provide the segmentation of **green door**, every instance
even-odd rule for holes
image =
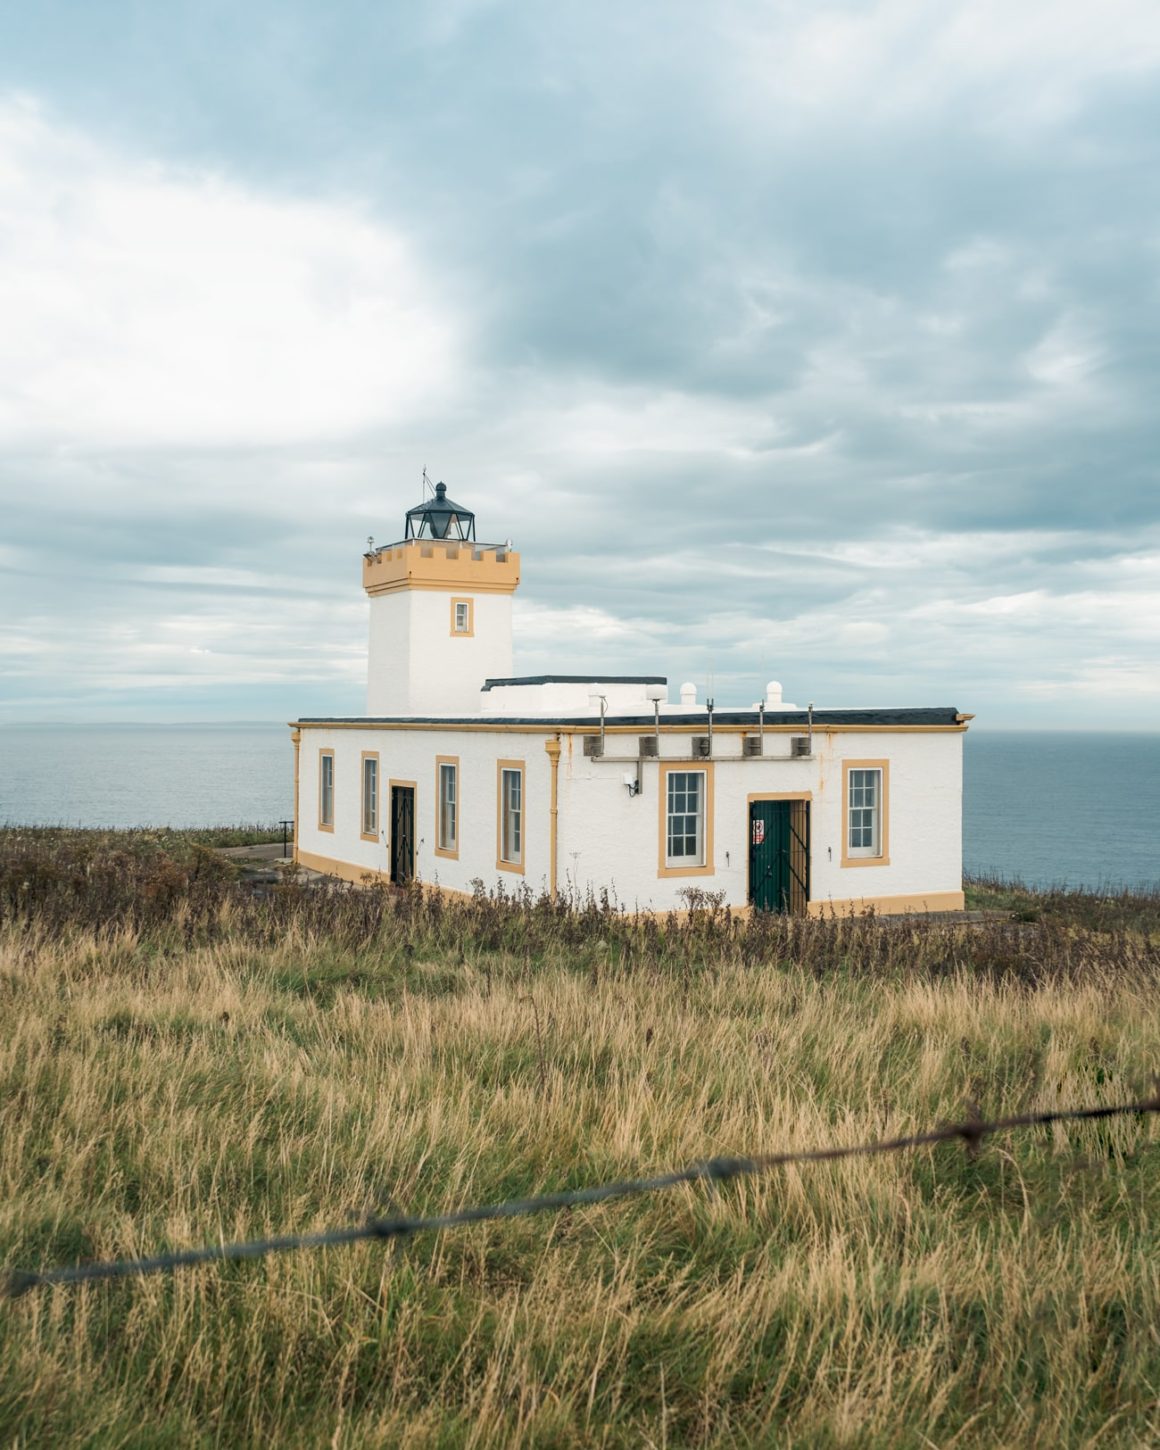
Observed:
[[[755,800],[750,803],[749,826],[749,897],[756,910],[779,913],[803,912],[809,896],[809,803],[804,800]]]
[[[415,808],[413,787],[391,786],[390,881],[396,885],[405,885],[412,880],[414,873],[414,818]]]

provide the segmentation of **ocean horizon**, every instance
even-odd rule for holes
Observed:
[[[963,836],[964,870],[970,876],[993,876],[1038,887],[1065,886],[1104,889],[1160,887],[1160,733],[972,729],[965,735]],[[99,827],[273,825],[293,815],[293,750],[288,726],[266,722],[219,722],[204,724],[0,724],[0,825]]]

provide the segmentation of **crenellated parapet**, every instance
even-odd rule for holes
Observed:
[[[363,555],[363,588],[372,597],[408,589],[461,590],[477,593],[512,594],[520,582],[520,555],[505,545],[491,545],[465,541],[410,539],[379,548]]]

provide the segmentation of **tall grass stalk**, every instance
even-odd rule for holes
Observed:
[[[290,887],[253,899],[213,857],[77,836],[41,845],[0,836],[0,1262],[29,1267],[341,1223],[388,1211],[422,1213],[659,1169],[714,1154],[855,1141],[963,1116],[1132,1098],[1160,1065],[1159,943],[1126,909],[1105,931],[1051,915],[971,929],[947,924],[767,921],[743,926],[712,907],[679,923],[624,919],[607,903],[477,900],[452,907],[425,894]],[[954,1148],[809,1168],[541,1219],[489,1224],[388,1248],[374,1243],[0,1301],[0,1443],[20,1445],[503,1445],[1139,1445],[1160,1434],[1160,1187],[1154,1124],[1128,1119],[990,1141],[976,1157]]]

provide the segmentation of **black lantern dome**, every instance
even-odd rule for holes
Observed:
[[[475,541],[475,514],[446,497],[446,485],[440,481],[435,487],[435,497],[407,511],[405,539],[444,539],[468,541]]]

